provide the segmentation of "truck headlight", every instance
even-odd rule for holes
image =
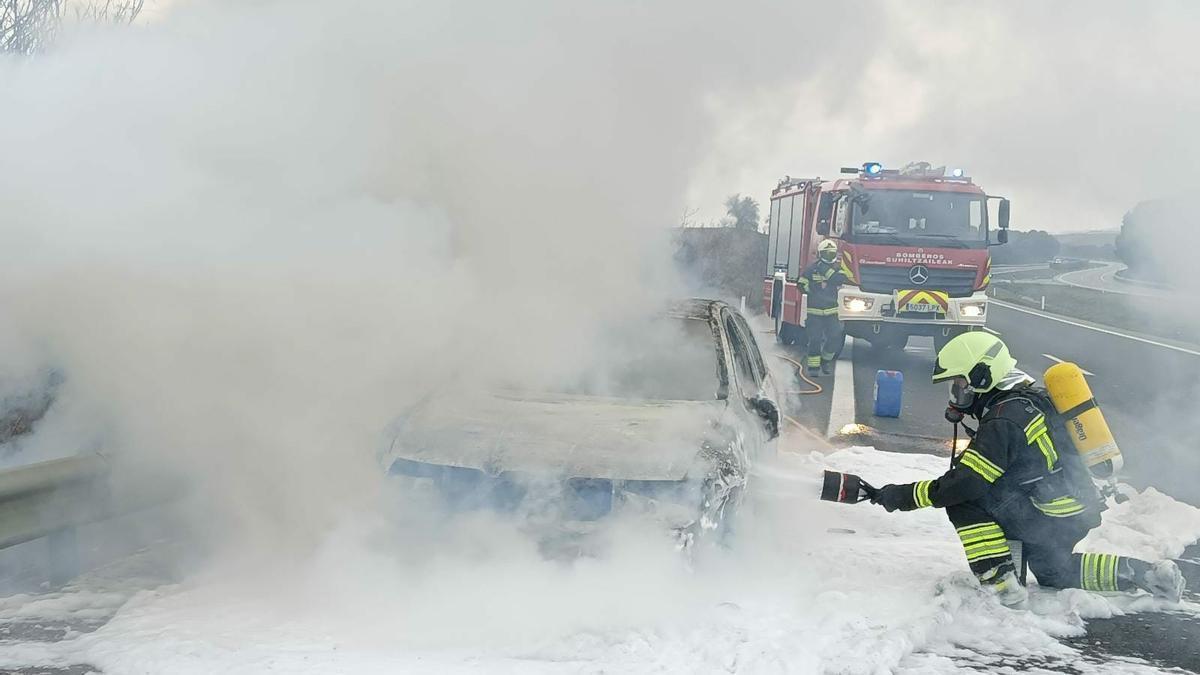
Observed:
[[[984,315],[986,311],[986,302],[972,302],[970,303],[965,303],[960,306],[960,314],[965,317],[979,317]]]
[[[852,295],[843,296],[843,306],[847,311],[854,312],[864,312],[869,310],[873,307],[874,299],[869,297],[856,296]]]

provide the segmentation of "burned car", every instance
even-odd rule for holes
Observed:
[[[432,493],[452,512],[484,508],[518,515],[523,521],[580,529],[618,512],[646,513],[663,522],[686,547],[699,537],[726,533],[731,517],[745,494],[750,463],[774,453],[781,419],[772,378],[746,319],[725,303],[709,300],[689,300],[655,317],[627,344],[619,344],[610,357],[545,391],[509,388],[431,397],[407,412],[392,426],[380,459],[389,474]]]

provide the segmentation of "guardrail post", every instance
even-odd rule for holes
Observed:
[[[65,585],[77,576],[80,570],[79,550],[77,532],[77,528],[72,526],[53,532],[46,537],[48,545],[49,565],[49,581],[53,587],[60,587]]]

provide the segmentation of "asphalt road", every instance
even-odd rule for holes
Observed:
[[[1126,475],[1135,486],[1153,486],[1191,504],[1200,504],[1200,450],[1191,423],[1199,414],[1200,350],[1099,330],[1054,319],[1025,310],[992,303],[988,326],[1000,334],[1022,365],[1037,378],[1057,359],[1075,362],[1090,374],[1087,379],[1123,452]]]
[[[1102,266],[1065,273],[1056,277],[1057,281],[1065,284],[1093,290],[1139,296],[1156,297],[1167,297],[1171,295],[1170,291],[1130,283],[1122,281],[1115,276],[1116,272],[1124,269],[1124,265],[1117,263],[1108,263]]]
[[[1200,505],[1200,443],[1191,421],[1200,418],[1200,350],[1094,329],[1076,322],[1067,323],[1035,312],[994,303],[989,307],[988,327],[1004,339],[1022,368],[1037,378],[1058,359],[1077,363],[1087,372],[1090,385],[1124,454],[1126,480],[1138,487],[1153,486],[1181,500]],[[856,422],[878,433],[867,435],[883,449],[925,451],[948,448],[951,427],[942,417],[948,395],[944,385],[935,386],[929,381],[934,355],[930,338],[913,338],[904,352],[882,352],[857,343],[854,353],[854,390]],[[873,416],[873,382],[878,369],[900,370],[904,376],[904,397],[901,417],[894,419]]]
[[[1060,359],[1080,364],[1123,452],[1126,466],[1121,479],[1139,488],[1151,486],[1184,501],[1200,506],[1200,447],[1191,422],[1200,418],[1200,400],[1197,396],[1200,373],[1200,349],[1104,329],[995,303],[989,306],[988,327],[1006,341],[1022,368],[1040,380],[1044,370]],[[836,399],[853,396],[855,427],[839,439],[897,451],[945,452],[950,446],[951,427],[942,417],[948,395],[945,385],[934,386],[929,380],[935,355],[931,338],[913,338],[905,351],[877,351],[858,341],[853,349],[853,377],[826,394],[833,402],[810,405],[809,416],[837,407]],[[1088,622],[1088,635],[1068,642],[1093,662],[1103,663],[1114,655],[1144,659],[1159,666],[1200,672],[1200,621],[1189,613],[1148,613]],[[873,416],[873,383],[878,369],[900,370],[904,376],[904,398],[900,418],[882,418]],[[1200,564],[1182,564],[1192,589],[1200,588]],[[1200,547],[1193,547],[1183,557],[1194,559],[1200,554]]]
[[[1048,263],[1038,263],[1034,264],[1012,265],[993,265],[992,272],[993,275],[1002,275],[1025,271],[1029,271],[1048,268]]]

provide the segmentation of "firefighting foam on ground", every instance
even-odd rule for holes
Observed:
[[[1188,196],[1200,155],[1195,63],[1187,49],[1200,17],[1190,3],[1010,5],[619,3],[234,2],[28,3],[0,9],[2,243],[0,354],[0,669],[17,673],[502,672],[1155,672],[1199,669],[1196,544],[1200,537],[1200,457],[1188,432],[1200,373],[1200,327],[1191,314],[1186,255],[1197,242]]]

